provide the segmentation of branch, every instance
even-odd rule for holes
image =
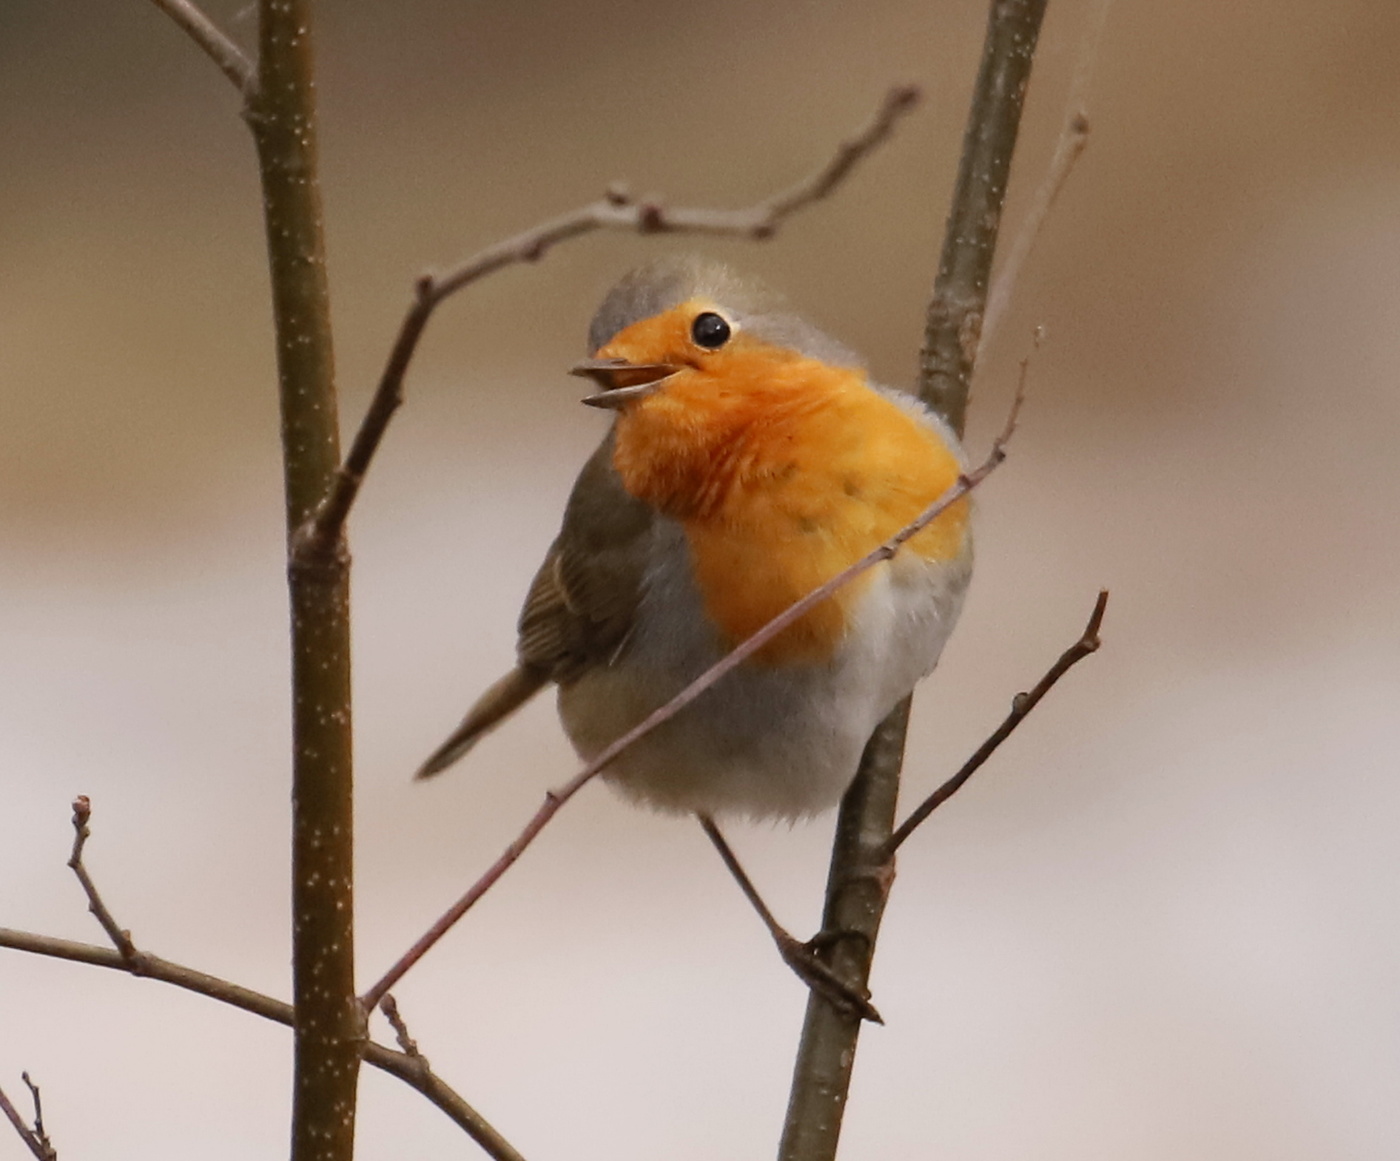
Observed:
[[[67,865],[76,875],[88,900],[89,911],[95,916],[133,974],[144,974],[143,957],[133,944],[129,931],[121,928],[103,901],[83,862],[83,851],[90,834],[88,825],[91,815],[91,804],[88,796],[80,795],[74,798],[72,822],[75,833],[74,842]]]
[[[394,1030],[397,1042],[405,1055],[419,1062],[424,1071],[430,1068],[427,1059],[421,1052],[417,1043],[410,1034],[406,1024],[398,1009],[396,1001],[392,995],[386,994],[380,1004],[380,1008]]]
[[[958,175],[945,229],[944,245],[933,295],[927,311],[924,343],[920,358],[920,395],[960,433],[964,428],[969,388],[978,349],[988,284],[1026,89],[1046,0],[992,0],[982,60],[965,134]]]
[[[1113,0],[1098,0],[1083,38],[1070,87],[1065,117],[1048,170],[1034,196],[1031,206],[1002,267],[992,283],[984,314],[980,343],[985,346],[990,340],[1005,313],[1021,271],[1061,190],[1088,143],[1090,124],[1087,114],[1087,92],[1095,67],[1102,34]]]
[[[1089,620],[1080,638],[1068,648],[1030,691],[1018,693],[1013,699],[1009,715],[957,772],[917,807],[892,835],[883,849],[887,858],[891,858],[908,837],[940,806],[957,792],[1015,730],[1057,682],[1080,661],[1097,651],[1102,643],[1099,635],[1109,596],[1108,590],[1101,590]]]
[[[366,1009],[373,1007],[507,871],[564,804],[622,752],[665,723],[817,605],[876,564],[891,559],[900,547],[982,482],[1003,462],[1024,401],[1025,379],[1023,375],[1005,425],[979,467],[965,473],[915,519],[874,550],[786,608],[628,732],[606,747],[562,788],[548,792],[544,803],[504,852],[469,889],[361,998]]]
[[[0,1108],[30,1151],[38,1161],[58,1161],[58,1154],[44,1128],[39,1088],[31,1080],[28,1073],[21,1074],[24,1083],[29,1090],[34,1107],[34,1121],[31,1129],[6,1095],[0,1088]]]
[[[194,4],[186,0],[151,0],[154,4],[168,15],[214,62],[247,100],[253,96],[256,86],[256,71],[253,64],[236,44],[228,37]]]
[[[919,396],[961,436],[989,273],[997,241],[1007,181],[1046,0],[991,0],[981,64],[975,86],[933,294],[927,312],[919,378]],[[831,965],[850,987],[866,986],[890,884],[890,869],[882,850],[893,828],[910,702],[908,697],[877,727],[839,811],[824,908],[824,930],[850,930],[862,938],[840,940],[831,950]],[[830,1161],[836,1153],[861,1023],[814,993],[808,999],[779,1154],[780,1161]]]
[[[244,111],[257,151],[272,302],[281,429],[291,648],[291,884],[292,994],[295,1009],[290,1157],[295,1161],[352,1161],[358,1077],[367,1030],[355,989],[353,757],[349,553],[338,536],[312,557],[295,554],[296,534],[331,489],[341,457],[323,214],[318,169],[313,0],[259,0],[258,84]]]
[[[331,488],[312,519],[301,528],[293,546],[300,557],[315,557],[336,544],[368,469],[395,412],[402,405],[404,376],[432,312],[448,297],[485,276],[515,264],[537,261],[556,244],[605,228],[646,234],[681,233],[734,236],[759,240],[771,238],[790,215],[828,196],[861,160],[889,136],[898,120],[916,105],[921,92],[911,84],[891,87],[870,122],[839,146],[830,161],[804,181],[749,208],[734,210],[670,207],[656,200],[634,201],[622,186],[614,186],[603,199],[483,249],[454,270],[441,276],[425,275],[416,282],[414,300],[404,319],[371,404]]]
[[[289,1004],[215,976],[167,960],[147,952],[141,952],[142,969],[138,974],[121,953],[104,947],[0,927],[0,946],[40,955],[120,971],[169,984],[290,1027],[293,1022],[293,1009]],[[372,1041],[365,1046],[364,1060],[401,1080],[425,1096],[459,1126],[495,1161],[523,1161],[519,1153],[466,1101],[426,1066],[425,1060]]]

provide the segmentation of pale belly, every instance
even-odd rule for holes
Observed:
[[[748,662],[616,759],[602,776],[628,797],[664,811],[769,819],[794,819],[818,813],[836,804],[853,778],[863,747],[879,721],[933,668],[956,621],[971,568],[970,553],[950,562],[930,563],[910,553],[878,566],[855,608],[844,639],[827,662],[774,665]],[[722,645],[705,617],[691,578],[681,531],[662,521],[655,559],[664,563],[650,576],[634,630],[617,657],[559,690],[560,715],[575,748],[586,760],[660,706],[723,655]]]

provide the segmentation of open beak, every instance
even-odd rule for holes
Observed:
[[[681,369],[670,364],[639,364],[616,358],[584,360],[570,369],[570,374],[594,379],[604,390],[583,398],[582,402],[593,407],[617,409],[660,388],[666,379]]]

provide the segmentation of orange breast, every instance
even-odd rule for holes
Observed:
[[[737,365],[725,367],[721,395],[711,376],[688,372],[620,419],[615,463],[628,489],[679,519],[685,529],[706,611],[732,645],[739,643],[793,603],[905,527],[955,482],[961,467],[939,436],[893,401],[868,388],[861,373],[791,356],[764,364],[753,351],[739,351]],[[851,608],[873,577],[867,573],[809,612],[757,655],[766,663],[819,662],[828,658],[847,632]],[[969,510],[961,500],[904,547],[930,560],[949,560],[962,552]]]

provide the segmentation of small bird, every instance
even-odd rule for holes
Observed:
[[[872,384],[856,355],[715,263],[675,257],[633,270],[606,295],[589,328],[589,358],[571,369],[601,388],[582,402],[615,412],[611,429],[581,471],[565,509],[562,527],[535,577],[520,614],[517,666],[482,695],[450,737],[421,767],[420,779],[445,769],[540,689],[555,683],[563,727],[582,758],[590,759],[779,613],[897,532],[954,484],[965,465],[959,443],[947,425],[909,394]],[[972,566],[968,502],[963,498],[907,543],[893,559],[875,566],[815,607],[700,698],[614,759],[600,775],[629,798],[662,811],[697,814],[716,840],[715,816],[792,821],[834,806],[854,777],[863,748],[879,721],[934,667],[958,617]]]

